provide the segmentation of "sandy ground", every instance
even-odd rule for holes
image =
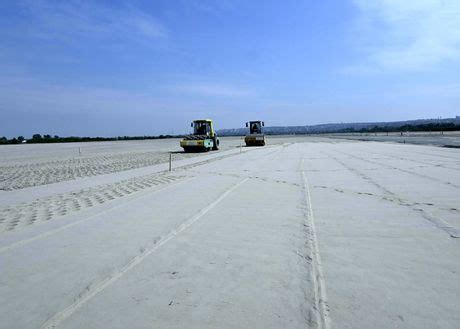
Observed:
[[[204,155],[199,153],[191,154],[184,154],[179,146],[179,139],[169,139],[165,140],[150,140],[126,142],[117,142],[50,144],[10,145],[0,148],[0,190],[13,190],[33,186],[50,184],[58,182],[72,180],[84,177],[89,177],[140,168],[168,162],[170,152],[174,152],[175,160]],[[235,138],[223,139],[221,150],[225,150],[239,146],[239,139]]]
[[[51,144],[40,144],[8,145],[0,147],[0,191],[9,191],[34,186],[50,184],[58,182],[119,172],[168,162],[170,153],[172,153],[175,161],[204,155],[207,153],[184,153],[179,145],[179,139],[167,139],[163,140],[152,140],[134,141]],[[244,143],[241,137],[220,137],[220,150],[223,151],[237,148]],[[272,144],[280,144],[286,142],[286,138],[293,141],[294,137],[274,136],[270,138]]]
[[[51,149],[29,145],[27,155],[18,148],[0,149],[2,167],[18,167],[16,177],[25,171],[29,178],[9,179],[0,195],[0,327],[9,328],[328,328],[457,328],[460,321],[460,152],[456,149],[415,145],[352,141],[310,137],[270,138],[270,145],[263,148],[239,148],[239,138],[228,139],[222,151],[190,156],[175,155],[172,172],[167,171],[167,162],[153,160],[178,149],[172,141],[82,144],[89,159],[106,157],[105,169],[86,175],[28,184],[41,170],[29,171],[27,165],[47,163],[42,172],[54,176],[53,168],[72,168],[75,148],[62,144]],[[141,164],[112,169],[120,162],[143,153]]]

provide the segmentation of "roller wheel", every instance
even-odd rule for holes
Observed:
[[[219,139],[215,137],[213,140],[213,148],[211,149],[215,150],[219,150]]]

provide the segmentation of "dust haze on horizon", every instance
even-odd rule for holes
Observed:
[[[453,117],[460,114],[460,2],[453,0],[379,0],[371,2],[360,0],[295,1],[287,3],[275,1],[147,1],[127,2],[96,1],[92,2],[18,1],[0,4],[0,114],[0,136],[30,136],[35,133],[56,135],[103,136],[173,134],[188,132],[191,119],[213,117],[218,129],[242,127],[247,120],[262,119],[269,125],[307,125],[332,122],[390,121],[424,118]]]

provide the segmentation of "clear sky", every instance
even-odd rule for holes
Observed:
[[[189,132],[189,122],[196,118],[209,117],[214,119],[218,128],[242,127],[247,120],[262,119],[269,125],[304,125],[333,122],[386,121],[421,118],[452,117],[460,114],[460,0],[327,0],[323,1],[167,0],[122,2],[106,1],[0,1],[0,136],[41,134],[105,136],[181,133]]]

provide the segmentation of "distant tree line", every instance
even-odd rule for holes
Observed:
[[[171,135],[147,136],[129,136],[107,137],[78,137],[74,136],[64,137],[60,137],[56,135],[52,136],[47,134],[42,136],[41,134],[34,134],[31,139],[26,139],[22,136],[17,137],[10,139],[5,138],[7,137],[0,137],[0,144],[12,144],[35,143],[60,143],[83,142],[112,141],[131,140],[146,140],[157,139],[178,138],[183,136],[175,135],[177,136]]]
[[[34,134],[31,139],[25,139],[22,135],[8,140],[6,137],[0,137],[0,144],[44,143],[59,143],[82,142],[110,141],[135,140],[149,140],[156,139],[179,138],[184,136],[182,135],[170,135],[148,136],[129,136],[107,137],[79,137],[73,136],[67,137],[63,137],[47,135]],[[376,133],[397,132],[450,131],[460,131],[460,126],[452,122],[446,123],[430,123],[413,125],[407,124],[400,126],[377,126],[363,128],[359,129],[355,128],[350,128],[331,130],[327,130],[319,132],[312,131],[298,132],[291,133],[297,135],[305,134],[332,133]],[[267,129],[265,133],[269,135],[277,133],[271,132]]]
[[[402,132],[414,132],[418,131],[423,132],[437,131],[441,132],[448,131],[460,131],[460,124],[453,122],[426,122],[424,123],[417,123],[397,124],[393,123],[387,124],[361,124],[357,123],[355,127],[351,126],[343,127],[344,124],[327,124],[312,126],[297,126],[275,127],[265,127],[264,132],[265,135],[298,135],[344,133],[379,133]],[[234,129],[224,129],[217,132],[222,136],[243,136],[247,134],[247,129],[241,128]]]
[[[349,133],[368,133],[391,132],[414,132],[445,131],[460,131],[460,125],[451,122],[449,123],[433,123],[414,125],[410,125],[408,124],[400,126],[378,126],[363,128],[359,129],[351,128],[342,129],[338,131],[332,131],[330,132]]]

